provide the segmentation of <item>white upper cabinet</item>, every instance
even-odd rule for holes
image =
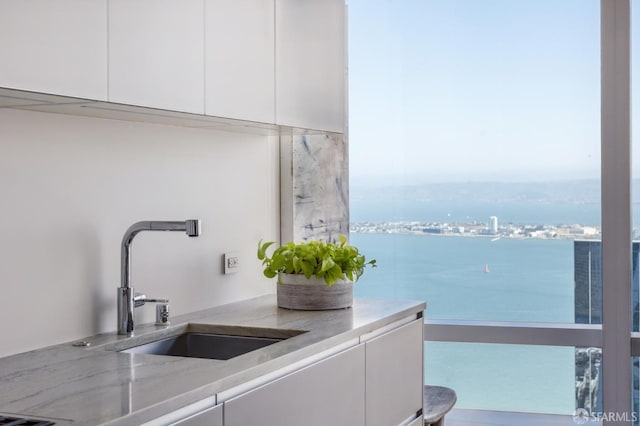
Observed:
[[[205,0],[205,60],[206,66],[205,87],[205,111],[207,115],[227,117],[269,123],[275,123],[274,31],[274,0]]]
[[[109,101],[179,111],[204,114],[204,0],[110,0],[108,9],[109,17]]]
[[[0,55],[2,62],[0,69],[0,87],[56,94],[89,99],[107,100],[107,0],[1,0],[0,5]]]
[[[346,79],[346,25],[344,0],[0,0],[0,87],[161,109],[341,133],[345,131]]]
[[[276,0],[275,20],[276,24],[276,124],[337,132],[344,132],[345,128],[346,81],[346,28],[345,5],[343,0]]]

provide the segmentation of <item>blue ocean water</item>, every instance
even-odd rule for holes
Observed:
[[[490,238],[351,233],[350,240],[369,258],[375,258],[379,266],[366,272],[355,286],[355,297],[363,297],[422,300],[427,302],[426,318],[529,321],[573,322],[573,242],[564,240],[526,240],[502,239],[492,242]],[[575,363],[573,347],[447,343],[425,343],[425,382],[432,384],[443,384],[456,389],[459,399],[456,407],[495,410],[570,414],[574,412]],[[486,264],[490,272],[483,272]]]
[[[427,301],[426,318],[511,321],[574,322],[573,241],[562,240],[518,239],[470,237],[352,233],[349,240],[369,258],[376,258],[379,267],[366,272],[355,287],[355,297],[378,297]],[[453,387],[459,393],[457,407],[480,409],[568,414],[575,412],[575,353],[573,347],[563,347],[427,342],[425,346],[425,382]],[[497,215],[502,223],[509,222],[524,224],[555,224],[578,223],[600,226],[599,206],[587,205],[544,206],[534,209],[517,205],[490,206],[482,205],[430,207],[426,212],[420,202],[394,206],[357,202],[352,204],[351,220],[379,222],[398,220],[445,221],[465,220],[475,217],[484,222],[492,215]]]
[[[518,239],[500,239],[496,241],[482,237],[431,236],[391,234],[367,234],[351,233],[351,240],[365,255],[376,259],[379,266],[365,273],[355,287],[359,297],[376,297],[425,300],[430,304],[427,313],[428,318],[515,321],[574,322],[573,242],[566,240]],[[484,272],[485,265],[490,272]]]

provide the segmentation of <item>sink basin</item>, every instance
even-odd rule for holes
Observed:
[[[119,352],[138,354],[149,354],[226,360],[284,340],[280,338],[252,337],[225,335],[196,332],[188,332],[179,335],[129,348]]]

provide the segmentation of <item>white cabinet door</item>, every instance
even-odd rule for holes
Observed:
[[[186,418],[170,424],[172,426],[223,426],[223,405],[218,405]]]
[[[418,413],[422,408],[423,370],[423,320],[419,319],[401,327],[366,342],[366,412],[367,426],[387,426],[400,424]]]
[[[276,0],[276,124],[312,129],[341,132],[345,129],[346,32],[345,5],[343,0]]]
[[[273,426],[291,426],[364,425],[364,375],[365,355],[363,344],[328,358],[247,393],[224,402],[224,426],[245,426],[250,425]]]
[[[226,117],[269,123],[275,123],[274,34],[274,0],[205,0],[205,52],[206,68],[205,111],[207,115]]]
[[[109,17],[109,101],[113,102],[204,114],[204,0],[110,0],[108,9]]]
[[[0,69],[0,86],[31,91],[50,93],[97,100],[107,100],[107,27],[106,0],[1,0],[0,5],[0,55],[2,62]]]

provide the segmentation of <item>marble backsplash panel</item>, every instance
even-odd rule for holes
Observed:
[[[291,141],[292,207],[292,240],[297,241],[320,239],[328,241],[337,241],[340,234],[348,237],[349,227],[348,156],[347,144],[343,134],[326,134],[300,135],[290,135]]]

